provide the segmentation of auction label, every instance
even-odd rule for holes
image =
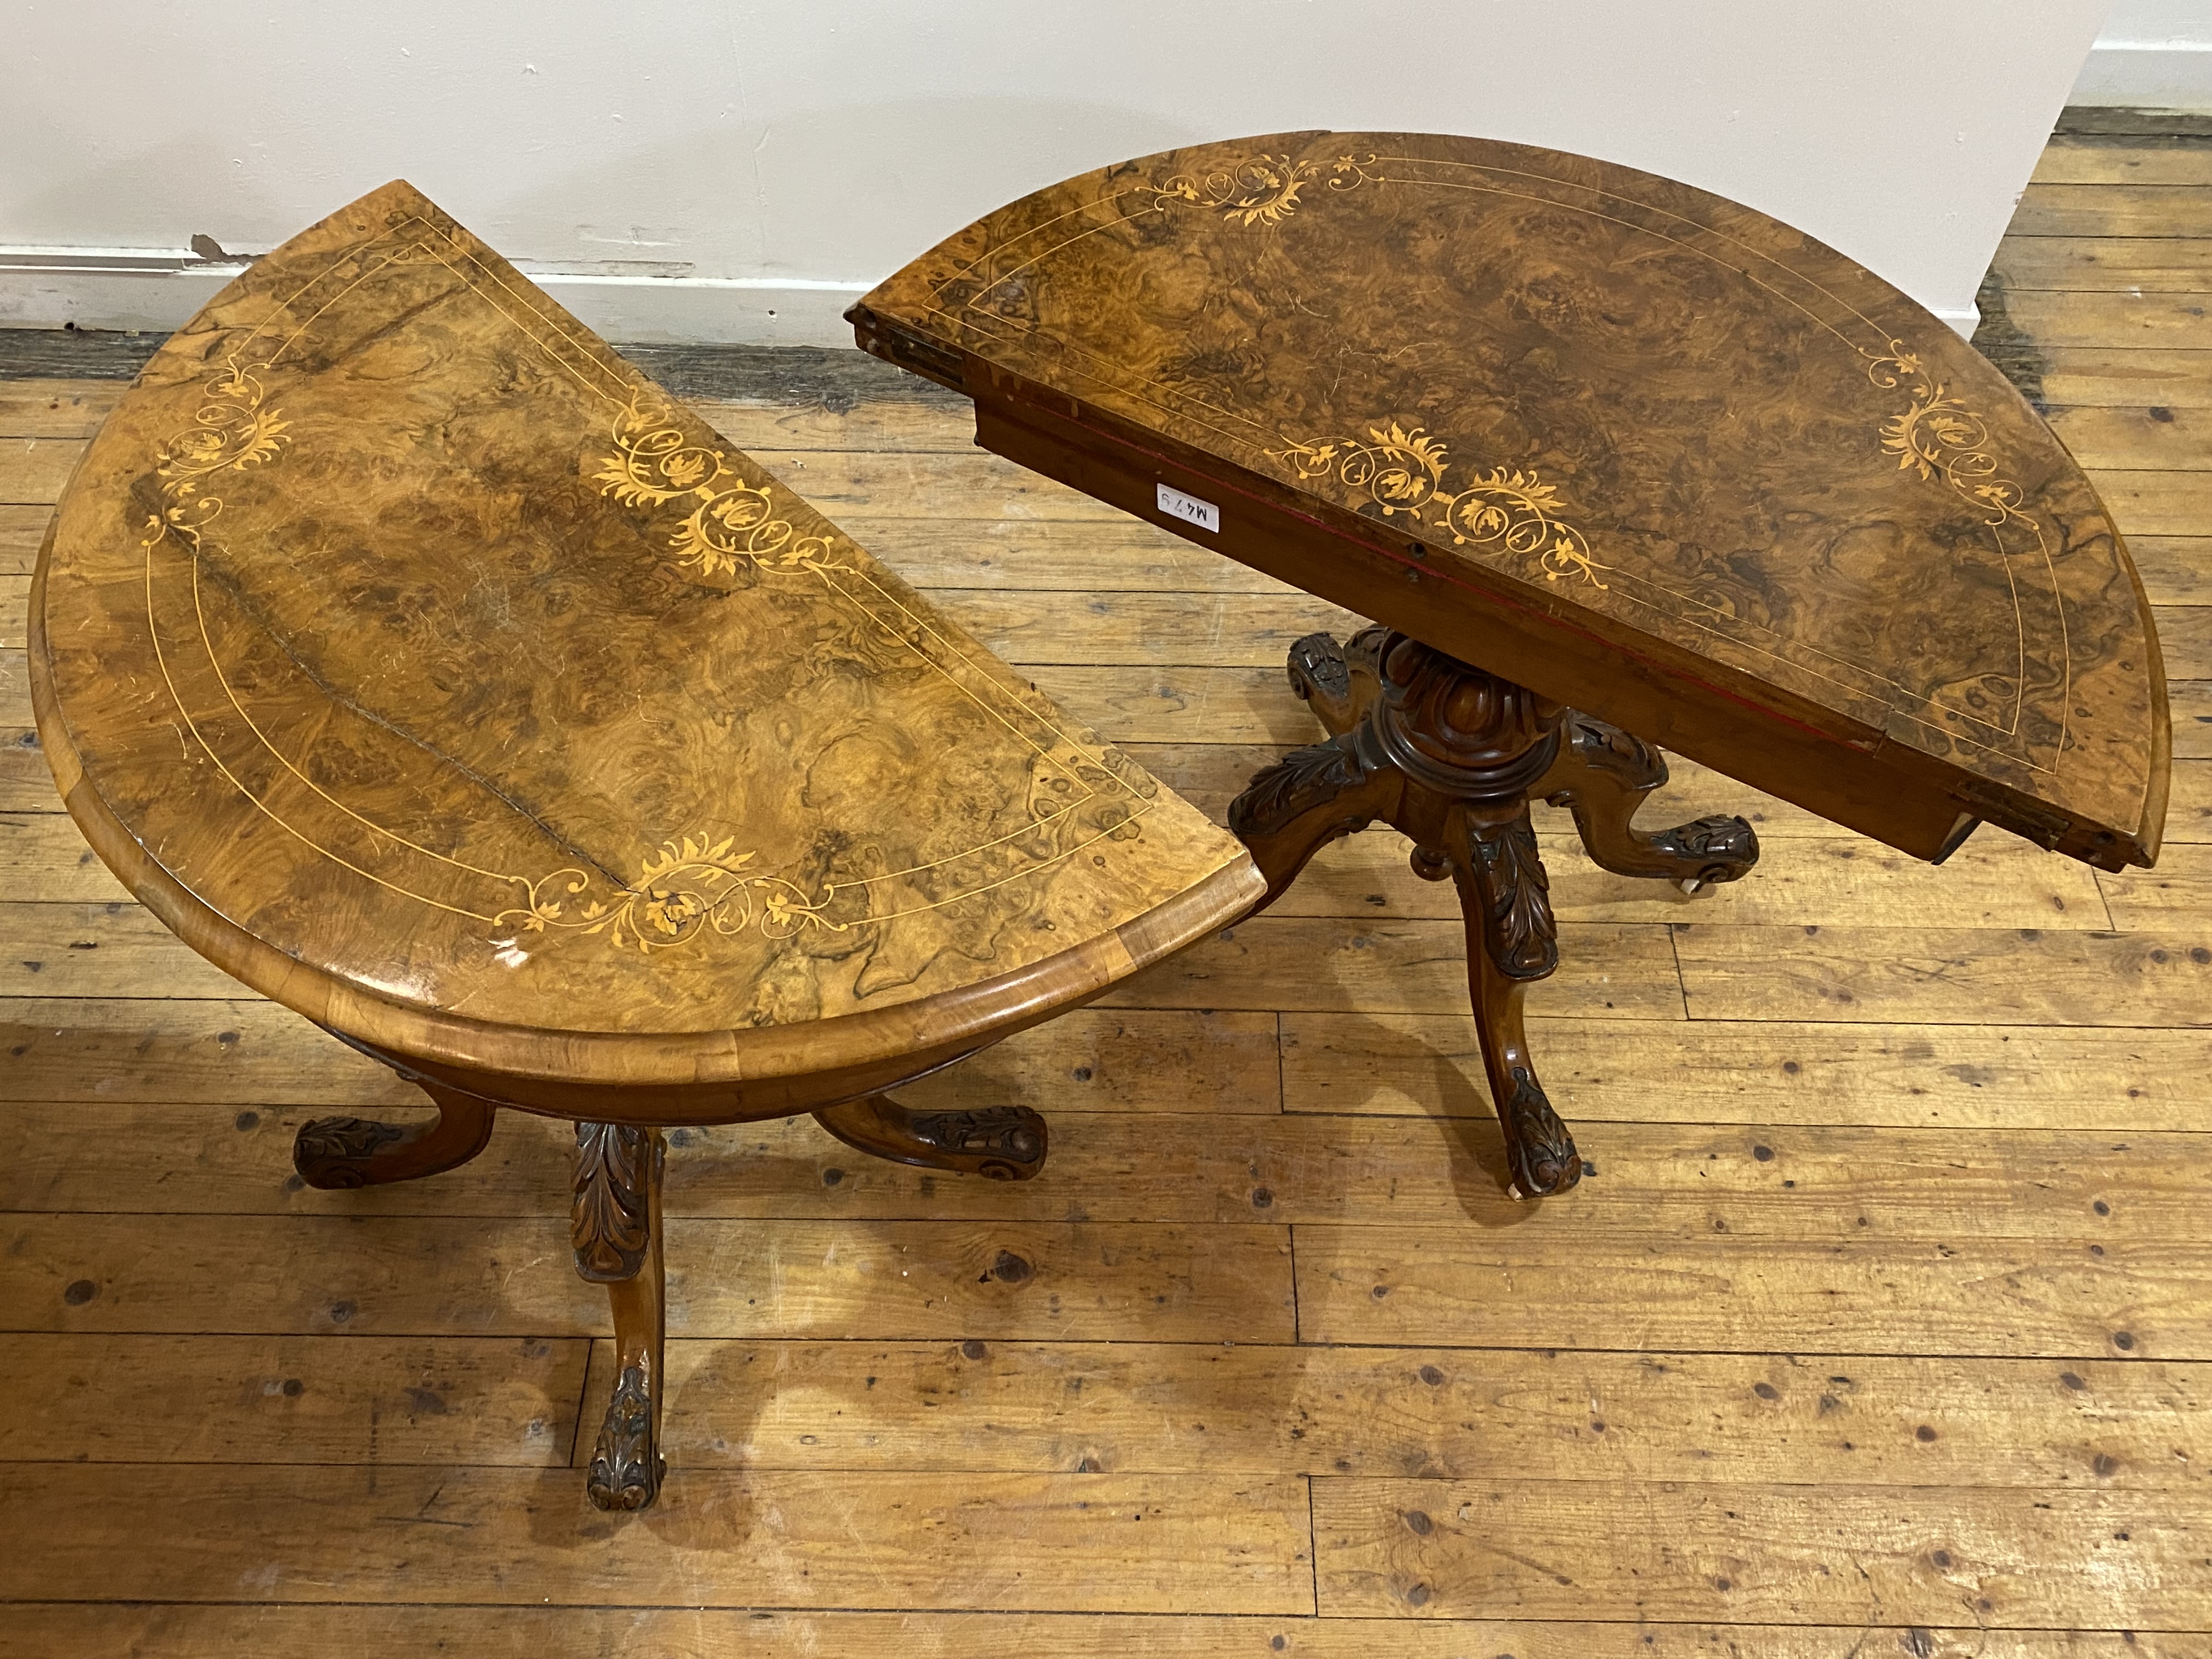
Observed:
[[[1220,512],[1217,505],[1182,493],[1164,483],[1156,484],[1157,505],[1162,513],[1212,532],[1218,532],[1220,526]]]

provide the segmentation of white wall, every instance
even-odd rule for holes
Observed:
[[[1312,125],[1464,131],[1575,149],[1677,176],[1801,224],[1968,327],[1975,289],[2095,32],[2104,0],[632,0],[623,5],[517,0],[0,0],[0,323],[167,327],[190,313],[222,274],[143,270],[204,234],[231,252],[263,250],[389,177],[404,175],[511,258],[570,276],[559,296],[613,337],[850,341],[835,316],[853,294],[991,207],[1073,173],[1180,143]]]
[[[2212,0],[2115,0],[2069,100],[2075,104],[2164,110],[2212,111]]]

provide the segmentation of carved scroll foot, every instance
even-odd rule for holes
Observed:
[[[587,1478],[589,1500],[600,1510],[630,1511],[648,1508],[657,1498],[666,1470],[658,1439],[665,1370],[665,1275],[660,1188],[665,1148],[659,1131],[625,1125],[582,1122],[576,1126],[578,1152],[572,1213],[572,1246],[579,1274],[588,1281],[608,1284],[615,1330],[615,1385],[597,1440]]]
[[[308,1186],[322,1189],[347,1189],[415,1179],[455,1168],[477,1156],[489,1141],[497,1110],[494,1105],[417,1079],[439,1107],[435,1120],[402,1126],[374,1120],[340,1116],[311,1120],[296,1133],[293,1155],[295,1170]]]
[[[1331,634],[1317,633],[1300,637],[1291,648],[1286,666],[1292,690],[1309,703],[1331,734],[1341,733],[1355,723],[1360,711],[1354,704],[1351,672],[1343,648]]]
[[[587,1478],[587,1494],[592,1504],[602,1510],[635,1511],[653,1506],[665,1475],[665,1462],[658,1448],[657,1421],[658,1402],[653,1395],[652,1380],[641,1365],[623,1368],[599,1431]]]
[[[1592,861],[1618,875],[1671,880],[1688,892],[1738,878],[1753,868],[1759,854],[1753,827],[1741,817],[1711,816],[1654,834],[1635,830],[1631,820],[1647,796],[1668,781],[1666,763],[1657,750],[1623,730],[1575,711],[1568,715],[1558,758],[1534,792],[1555,805],[1569,807]]]
[[[1503,1119],[1509,1160],[1513,1174],[1512,1195],[1517,1198],[1551,1196],[1568,1190],[1579,1182],[1583,1166],[1572,1136],[1552,1107],[1534,1073],[1521,1066],[1510,1069],[1515,1085]]]
[[[1654,854],[1676,860],[1676,872],[1669,877],[1690,894],[1713,884],[1738,879],[1756,864],[1759,850],[1755,831],[1744,817],[1732,815],[1711,815],[1653,835],[1649,843]]]
[[[1025,1107],[1003,1106],[963,1111],[917,1112],[900,1105],[887,1096],[878,1095],[816,1111],[815,1119],[833,1136],[862,1152],[895,1162],[1008,1181],[1030,1180],[1042,1170],[1048,1148],[1048,1132],[1044,1118]]]

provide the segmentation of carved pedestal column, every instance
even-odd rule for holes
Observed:
[[[665,1276],[661,1197],[665,1143],[659,1127],[582,1121],[575,1125],[576,1163],[573,1181],[572,1244],[576,1269],[584,1279],[608,1286],[615,1330],[616,1375],[586,1478],[590,1501],[603,1510],[640,1511],[656,1502],[666,1471],[659,1441],[665,1389]],[[480,1152],[489,1138],[499,1103],[431,1080],[392,1056],[339,1031],[340,1040],[385,1063],[425,1091],[441,1109],[436,1120],[404,1126],[355,1118],[318,1119],[304,1126],[295,1139],[294,1160],[303,1178],[318,1188],[349,1188],[412,1179],[455,1167]],[[815,1117],[830,1133],[861,1151],[896,1162],[1008,1181],[1031,1180],[1042,1168],[1050,1143],[1046,1121],[1028,1108],[1012,1105],[917,1111],[880,1094],[816,1109]]]
[[[578,1122],[571,1239],[577,1271],[584,1279],[609,1285],[617,1349],[612,1395],[599,1435],[587,1479],[589,1499],[601,1510],[638,1510],[656,1500],[666,1467],[658,1445],[664,1387],[665,1304],[661,1183],[665,1147],[659,1129],[607,1123]]]
[[[1343,648],[1328,635],[1308,635],[1291,648],[1290,678],[1334,735],[1261,772],[1230,809],[1230,827],[1246,842],[1269,884],[1261,908],[1284,891],[1326,842],[1383,820],[1413,841],[1413,869],[1425,879],[1455,881],[1466,923],[1471,998],[1492,1097],[1502,1122],[1516,1195],[1550,1195],[1574,1186],[1583,1167],[1571,1135],[1551,1106],[1527,1048],[1522,1006],[1527,986],[1557,968],[1556,927],[1528,805],[1536,797],[1570,806],[1595,860],[1622,873],[1662,877],[1694,886],[1740,877],[1758,856],[1755,837],[1742,819],[1707,819],[1653,836],[1633,830],[1629,821],[1638,804],[1667,775],[1655,751],[1635,738],[1387,629],[1365,629]]]

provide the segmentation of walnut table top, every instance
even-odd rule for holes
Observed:
[[[103,857],[186,940],[252,986],[379,1048],[468,1068],[648,1087],[764,1079],[957,1052],[1089,995],[1249,907],[1259,881],[1238,843],[1041,696],[784,486],[682,410],[419,193],[390,185],[263,258],[159,352],[104,427],[69,488],[41,562],[31,652],[40,723],[71,811]]]
[[[981,441],[1448,652],[1924,857],[1939,856],[1982,818],[2108,868],[2154,857],[2163,822],[2169,749],[2163,675],[2145,599],[2119,538],[2079,467],[2002,374],[1924,309],[1842,255],[1758,212],[1667,179],[1577,156],[1469,138],[1307,131],[1199,147],[1121,163],[1035,193],[962,230],[875,289],[851,314],[864,345],[976,398]]]

